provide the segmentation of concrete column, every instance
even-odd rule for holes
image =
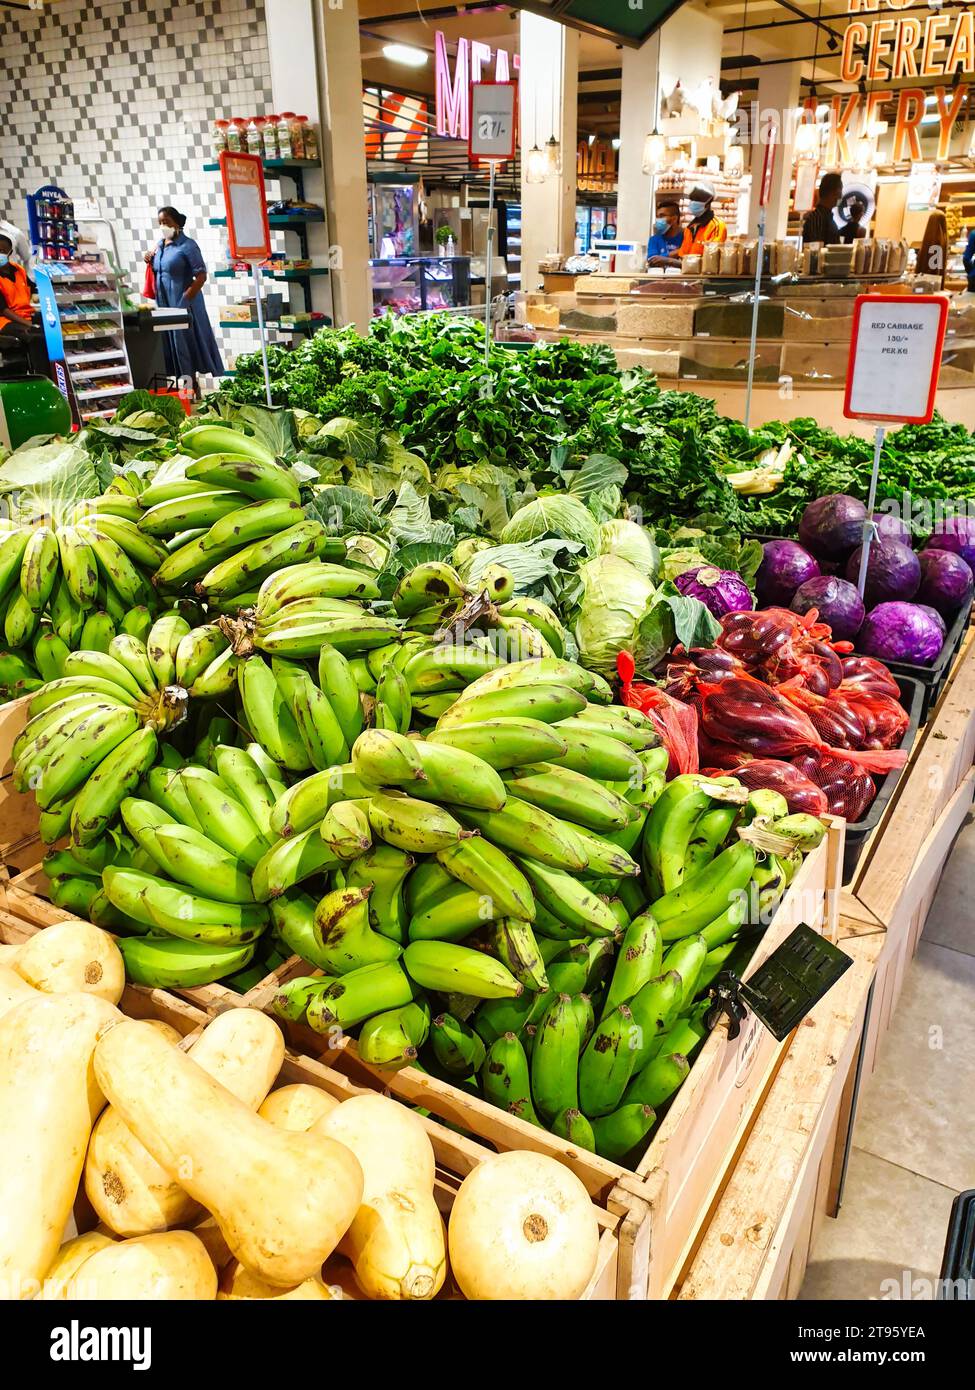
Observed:
[[[786,235],[791,194],[791,182],[795,121],[791,114],[799,106],[801,89],[801,64],[797,62],[760,68],[757,103],[758,129],[752,131],[751,159],[752,189],[749,212],[749,236],[757,233],[759,191],[758,186],[764,162],[764,147],[761,142],[761,134],[773,118],[778,124],[780,144],[777,148],[769,202],[766,212],[766,236],[772,240]]]
[[[697,5],[686,5],[660,27],[639,50],[622,49],[621,119],[619,160],[618,231],[620,239],[646,241],[650,233],[653,176],[642,173],[643,152],[646,135],[653,131],[659,113],[654,104],[658,86],[661,97],[679,82],[688,93],[710,78],[717,89],[720,80],[723,27],[721,20]]]
[[[520,12],[520,128],[522,175],[522,289],[532,291],[540,282],[537,265],[547,253],[571,254],[574,247],[577,141],[578,32],[529,12]],[[562,174],[549,176],[543,184],[526,184],[524,174],[528,152],[536,142],[541,149],[553,133],[562,146]]]
[[[315,22],[318,77],[318,99],[330,245],[331,285],[334,320],[338,327],[351,323],[363,332],[372,318],[372,298],[370,290],[366,164],[363,119],[358,0],[286,0],[296,8],[310,2]],[[289,55],[289,63],[299,68],[304,61],[301,50],[296,47]]]

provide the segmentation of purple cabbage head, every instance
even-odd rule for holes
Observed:
[[[921,569],[917,555],[910,547],[896,540],[875,540],[870,547],[864,595],[864,600],[869,611],[879,603],[912,600],[916,594],[921,581]],[[848,560],[846,571],[846,579],[854,584],[858,583],[862,546],[858,546]]]
[[[920,665],[931,665],[941,652],[945,635],[945,625],[939,614],[929,607],[914,603],[894,601],[880,604],[867,615],[857,638],[857,652],[888,662],[894,661]]]
[[[859,500],[845,494],[830,494],[810,502],[803,512],[798,533],[800,543],[818,559],[843,559],[861,542],[866,508]]]
[[[909,526],[899,517],[890,513],[879,512],[874,514],[874,521],[879,538],[883,540],[895,540],[910,546],[911,540],[911,534]]]
[[[975,574],[975,517],[964,515],[946,518],[937,523],[924,548],[951,551],[961,556]]]
[[[682,573],[673,582],[682,595],[698,599],[718,619],[729,613],[754,609],[753,597],[741,576],[732,571],[722,571],[710,566],[700,566]]]
[[[856,586],[841,578],[823,575],[811,579],[802,584],[796,592],[790,605],[793,612],[804,614],[815,608],[818,612],[820,621],[829,625],[834,640],[852,640],[859,631],[864,619],[865,608]]]
[[[962,556],[951,551],[928,548],[920,553],[921,583],[916,596],[918,602],[936,609],[945,618],[953,617],[958,611],[971,603],[975,586],[975,577]]]
[[[788,606],[799,586],[807,580],[820,575],[820,566],[816,559],[798,543],[787,539],[774,539],[765,543],[763,548],[764,554],[756,579],[756,592],[760,606]]]

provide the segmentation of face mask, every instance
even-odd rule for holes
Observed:
[[[654,231],[658,234],[664,234],[669,230],[670,224],[668,220],[664,218],[657,218],[654,223]]]
[[[175,237],[176,233],[176,229],[171,226],[165,225],[160,228],[160,232],[163,239],[169,240]]]
[[[0,253],[0,267],[5,267],[9,262],[9,254]]]
[[[704,213],[708,205],[704,201],[692,200],[689,203],[689,210],[693,217],[697,217]]]

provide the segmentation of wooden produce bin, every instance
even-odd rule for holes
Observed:
[[[916,950],[954,840],[972,806],[975,786],[975,632],[972,628],[965,639],[951,677],[917,741],[909,763],[883,821],[869,843],[853,884],[841,894],[841,937],[883,935],[865,1046],[865,1076],[874,1069],[879,1041],[888,1028],[901,991],[906,969]]]
[[[582,1300],[611,1300],[643,1297],[649,1241],[649,1208],[638,1196],[622,1191],[603,1201],[592,1199],[600,1232],[597,1265]],[[419,1116],[433,1146],[436,1160],[435,1196],[446,1222],[462,1180],[480,1162],[492,1155],[492,1150],[470,1136],[457,1134],[426,1115]],[[131,1019],[162,1019],[182,1034],[185,1046],[195,1039],[213,1015],[166,991],[129,984],[125,989],[118,1008]],[[316,1059],[287,1050],[274,1088],[297,1083],[315,1085],[341,1101],[376,1089],[362,1086]],[[0,908],[0,945],[19,945],[43,928]],[[97,1220],[82,1191],[76,1206],[73,1234],[92,1228]],[[440,1298],[463,1297],[448,1278]],[[68,919],[70,914],[61,913],[60,919]]]
[[[884,939],[878,935],[845,937],[840,946],[855,963],[798,1027],[757,1119],[675,1294],[682,1300],[795,1299],[802,1284],[810,1250],[824,1215],[835,1215],[858,1058],[861,1050],[868,997]]]

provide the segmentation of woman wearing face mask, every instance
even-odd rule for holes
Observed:
[[[163,207],[158,214],[160,239],[155,248],[145,253],[144,260],[153,267],[156,289],[156,302],[161,307],[189,309],[190,321],[188,330],[168,332],[164,338],[167,371],[177,377],[187,376],[194,377],[199,373],[223,375],[224,367],[201,294],[207,272],[198,244],[183,231],[187,218],[173,207]]]
[[[672,263],[682,242],[683,234],[679,224],[679,205],[673,202],[663,201],[657,205],[657,216],[653,224],[653,234],[648,241],[647,258],[649,267],[665,266]]]

